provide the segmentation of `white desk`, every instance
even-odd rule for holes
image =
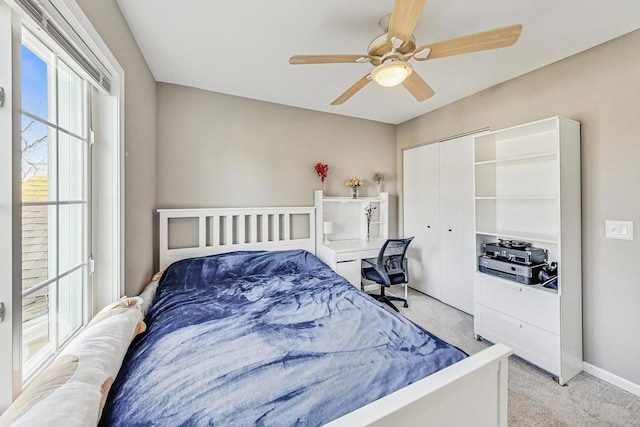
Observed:
[[[380,249],[386,240],[385,238],[374,238],[369,242],[363,239],[341,240],[332,241],[327,244],[320,245],[318,251],[318,257],[336,272],[344,277],[354,286],[359,289],[361,288],[361,260],[368,258],[376,258]],[[371,289],[379,287],[378,284]]]

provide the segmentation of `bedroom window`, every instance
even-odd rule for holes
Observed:
[[[54,355],[84,324],[89,292],[90,196],[89,186],[90,168],[89,113],[91,86],[70,61],[66,62],[56,51],[38,39],[28,29],[23,29],[21,52],[22,107],[21,114],[22,243],[22,354],[23,380],[26,380]]]
[[[15,0],[8,4],[0,0],[0,85],[5,90],[5,102],[0,111],[0,268],[6,274],[0,286],[0,301],[5,307],[4,320],[0,324],[0,413],[19,395],[24,385],[32,381],[46,364],[80,331],[92,315],[124,294],[124,130],[122,126],[125,90],[123,82],[124,71],[76,2],[64,0]]]

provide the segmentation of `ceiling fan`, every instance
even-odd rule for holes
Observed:
[[[433,90],[413,69],[407,61],[412,58],[417,61],[421,61],[462,54],[512,46],[518,39],[522,30],[522,25],[518,24],[464,36],[416,47],[413,32],[426,0],[395,0],[391,14],[380,19],[380,24],[386,31],[371,42],[366,55],[295,55],[289,58],[289,64],[356,63],[369,63],[375,67],[371,72],[366,74],[331,103],[331,105],[340,105],[373,80],[383,86],[391,87],[401,84],[421,103],[435,94]]]

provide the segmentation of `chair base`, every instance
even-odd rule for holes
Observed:
[[[403,301],[404,303],[403,307],[408,308],[408,303],[406,299],[399,297],[392,296],[383,294],[367,294],[370,296],[377,299],[380,302],[382,302],[388,305],[396,311],[399,312],[399,309],[394,305],[392,301]]]

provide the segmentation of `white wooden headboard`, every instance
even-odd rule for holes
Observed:
[[[316,227],[315,222],[315,207],[253,207],[251,208],[207,208],[185,209],[158,209],[159,217],[159,267],[161,271],[174,262],[186,258],[209,255],[239,250],[273,250],[304,249],[315,254]]]

